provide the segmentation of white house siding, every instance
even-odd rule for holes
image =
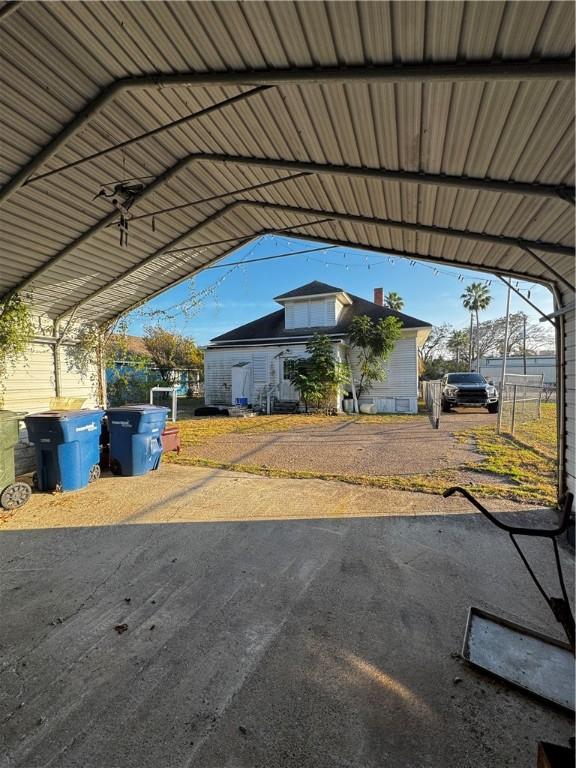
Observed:
[[[74,356],[72,346],[62,345],[60,352],[60,373],[61,397],[86,398],[86,405],[91,407],[97,405],[97,371],[96,366],[90,366],[87,371],[80,370]]]
[[[247,362],[252,364],[251,402],[255,405],[259,405],[259,395],[265,384],[280,384],[282,375],[282,360],[306,356],[305,343],[264,347],[226,348],[208,348],[205,353],[205,401],[207,405],[232,405],[231,381],[232,377],[231,370],[234,365]],[[376,383],[372,389],[361,398],[360,403],[375,404],[378,412],[391,412],[416,413],[418,405],[418,363],[416,333],[405,331],[403,337],[397,344],[386,366],[387,375],[385,381]],[[340,344],[335,344],[335,348],[340,355]],[[352,363],[354,367],[357,361],[353,358]],[[282,358],[277,357],[282,352]],[[283,400],[282,390],[280,396]]]
[[[332,304],[330,311],[333,312],[333,316],[331,315],[332,324],[337,325],[341,314],[345,307],[345,305],[337,298]]]
[[[232,379],[232,365],[248,362],[252,367],[251,403],[255,405],[259,403],[260,392],[268,384],[280,384],[282,373],[282,360],[292,357],[305,357],[305,345],[292,344],[271,346],[236,348],[208,348],[205,352],[205,401],[207,405],[232,405],[231,383]],[[283,353],[282,358],[278,357],[279,353]]]
[[[2,408],[26,414],[48,410],[51,401],[56,395],[56,383],[54,363],[54,345],[46,341],[32,343],[25,357],[21,359],[11,371],[3,385],[3,399]],[[95,378],[95,370],[90,371],[85,378],[73,370],[69,370],[65,362],[66,354],[62,353],[61,373],[62,397],[85,397],[89,406],[96,405],[95,386],[92,382]],[[28,440],[24,422],[20,422],[20,431],[19,442],[15,450],[16,472],[22,474],[34,469],[34,449]]]
[[[335,325],[337,321],[337,303],[335,297],[327,298],[305,299],[286,301],[285,308],[285,325],[286,329],[296,328],[317,327],[331,327]]]
[[[393,352],[385,365],[386,375],[385,381],[375,383],[369,392],[363,394],[358,402],[368,404],[374,404],[378,413],[398,412],[407,413],[417,413],[418,407],[418,355],[416,333],[405,331],[402,338],[398,341]],[[354,352],[351,360],[356,379],[358,375],[358,356]]]

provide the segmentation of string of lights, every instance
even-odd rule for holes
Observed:
[[[412,268],[422,268],[433,272],[434,276],[444,275],[457,280],[462,283],[467,281],[474,282],[484,282],[487,286],[491,286],[493,281],[489,278],[480,278],[476,276],[469,276],[418,260],[405,257],[383,255],[382,257],[362,254],[354,249],[345,249],[342,255],[342,261],[331,261],[315,258],[306,254],[315,253],[322,255],[341,246],[326,246],[313,248],[305,250],[300,249],[301,241],[295,243],[286,238],[287,243],[299,249],[252,259],[247,257],[240,262],[233,262],[226,264],[212,265],[206,269],[216,269],[238,264],[243,267],[251,263],[262,262],[295,256],[306,256],[306,261],[322,264],[325,268],[332,267],[342,268],[347,271],[351,269],[365,269],[369,271],[376,267],[388,264],[394,266],[396,261],[406,263]],[[529,299],[534,283],[527,288],[520,286],[519,281],[512,281],[518,290],[526,292]],[[351,256],[357,256],[363,259],[363,263],[355,263],[349,260]],[[279,245],[278,240],[274,238],[275,246]]]
[[[222,269],[227,271],[213,283],[183,302],[181,301],[168,308],[140,312],[149,317],[161,315],[174,317],[180,314],[188,315],[199,305],[202,299],[212,294],[227,278],[238,270],[245,272],[245,267],[251,264],[305,255],[307,262],[314,262],[322,265],[326,268],[334,267],[346,270],[355,269],[364,269],[368,271],[385,265],[394,266],[396,262],[406,263],[412,268],[426,269],[433,272],[434,277],[442,275],[455,279],[462,283],[466,281],[475,282],[483,282],[488,286],[492,285],[492,279],[466,275],[412,258],[396,256],[378,256],[373,254],[367,255],[356,249],[344,249],[341,261],[332,261],[316,258],[309,254],[314,254],[327,256],[328,252],[343,247],[332,245],[326,245],[305,249],[301,249],[302,241],[292,241],[288,238],[282,238],[288,245],[298,249],[259,257],[251,258],[257,247],[263,242],[256,239],[246,256],[238,261],[215,264],[205,267],[203,271]],[[531,298],[531,290],[535,284],[525,287],[520,286],[519,281],[512,281],[518,291],[527,292],[527,299]],[[277,248],[280,244],[277,238],[272,238]],[[356,257],[363,260],[359,263],[352,260]],[[202,247],[201,252],[209,249]]]

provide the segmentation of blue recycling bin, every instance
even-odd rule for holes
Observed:
[[[99,456],[99,439],[104,411],[95,410],[52,411],[29,415],[25,419],[29,440],[35,445],[36,461],[36,479],[38,488],[43,491],[52,490],[73,491],[83,488],[100,477]]]
[[[146,475],[150,470],[156,470],[160,464],[163,450],[161,436],[167,420],[168,409],[162,406],[142,405],[111,407],[107,412],[110,441],[110,469],[114,474],[126,476]]]

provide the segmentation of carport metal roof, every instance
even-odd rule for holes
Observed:
[[[30,287],[36,305],[54,319],[71,316],[102,322],[198,271],[252,237],[268,232],[348,244],[552,283],[564,294],[573,286],[574,210],[574,106],[573,102],[574,4],[565,2],[497,3],[253,2],[249,3],[138,2],[14,3],[0,5],[2,160],[1,175],[2,261],[0,293]],[[136,178],[145,186],[132,205],[128,245],[120,246],[116,210],[98,193],[103,185]]]

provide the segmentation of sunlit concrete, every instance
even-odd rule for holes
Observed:
[[[40,495],[0,526],[1,639],[0,698],[0,767],[5,768],[225,768],[381,768],[534,766],[537,739],[565,742],[571,733],[570,718],[465,666],[458,658],[468,608],[472,603],[556,634],[546,608],[515,555],[508,538],[472,512],[462,499],[442,500],[437,497],[360,488],[319,481],[275,480],[173,465],[145,478],[105,478],[78,495]],[[548,583],[554,584],[551,555],[535,541],[528,548]],[[503,503],[489,505],[515,519],[520,507]]]

